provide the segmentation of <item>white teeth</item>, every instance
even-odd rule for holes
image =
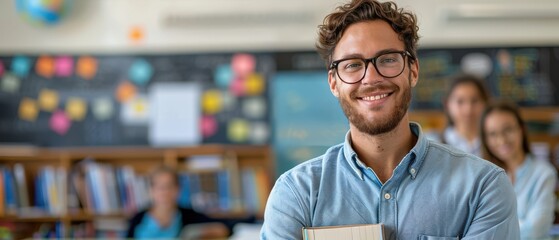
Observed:
[[[388,94],[383,94],[374,96],[363,97],[363,100],[369,101],[378,100],[384,98],[388,96]]]

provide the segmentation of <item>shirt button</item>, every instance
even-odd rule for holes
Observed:
[[[415,168],[411,168],[410,171],[411,174],[415,174],[416,172]]]
[[[387,201],[388,200],[391,198],[391,195],[388,193],[385,193],[384,197]]]

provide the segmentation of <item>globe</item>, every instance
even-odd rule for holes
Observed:
[[[19,14],[27,21],[34,25],[54,25],[60,22],[61,19],[67,14],[71,7],[73,0],[16,0],[16,7]]]

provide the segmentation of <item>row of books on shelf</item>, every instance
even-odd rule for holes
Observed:
[[[55,222],[41,223],[36,226],[31,226],[29,225],[21,227],[11,223],[0,222],[0,240],[6,240],[27,238],[40,239],[79,239],[88,238],[111,239],[117,239],[125,237],[126,226],[126,222],[120,221],[108,221],[107,224],[102,224],[91,222],[80,222],[67,225],[59,221]],[[109,227],[107,227],[108,224],[113,224]]]
[[[147,176],[139,174],[130,166],[114,166],[110,164],[98,162],[93,159],[85,159],[74,165],[69,171],[61,167],[45,166],[39,169],[36,174],[26,173],[24,166],[18,163],[11,166],[0,165],[0,216],[11,215],[26,217],[49,215],[58,216],[80,212],[98,215],[123,214],[128,216],[150,205],[150,190]],[[255,213],[263,211],[270,186],[266,171],[262,167],[237,169],[219,168],[209,171],[183,171],[179,173],[180,189],[178,204],[183,207],[192,208],[201,212],[216,212],[220,213],[237,212],[248,212]],[[29,178],[25,175],[34,175],[34,179]],[[27,184],[28,179],[32,185]]]

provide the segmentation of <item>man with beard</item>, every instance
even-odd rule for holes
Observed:
[[[328,81],[332,93],[338,100],[349,121],[350,129],[343,143],[328,149],[324,155],[303,163],[280,176],[271,193],[266,207],[264,223],[260,239],[302,239],[302,227],[309,227],[383,223],[386,239],[518,239],[519,231],[514,192],[510,182],[502,169],[477,157],[426,139],[417,123],[409,123],[407,111],[411,100],[411,88],[418,83],[419,65],[416,53],[418,37],[418,29],[415,15],[397,7],[395,3],[370,0],[354,0],[327,16],[319,29],[318,50],[328,65]]]

